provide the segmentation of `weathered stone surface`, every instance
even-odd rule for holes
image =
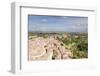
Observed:
[[[64,48],[66,47],[64,47],[62,42],[53,38],[48,38],[36,37],[38,38],[30,39],[29,42],[29,59],[30,61],[35,60],[50,60],[65,59],[69,59],[73,57],[73,55],[70,50],[66,49]]]

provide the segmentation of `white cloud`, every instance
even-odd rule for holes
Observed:
[[[64,16],[61,18],[67,19],[69,17]]]
[[[42,22],[47,22],[47,19],[41,19]]]

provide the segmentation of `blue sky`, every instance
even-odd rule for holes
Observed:
[[[87,32],[88,28],[88,17],[84,17],[74,16],[52,16],[38,15],[29,15],[28,18],[28,23],[29,31],[41,31],[45,32],[48,31],[56,31],[71,32]]]

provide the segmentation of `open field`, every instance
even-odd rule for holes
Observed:
[[[88,58],[88,34],[86,33],[76,33],[78,32],[74,33],[58,32],[47,32],[49,33],[41,32],[43,33],[39,32],[29,32],[28,34],[29,48],[28,46],[29,54],[29,59],[30,61],[35,60],[51,60],[66,59],[77,59],[84,58]]]

